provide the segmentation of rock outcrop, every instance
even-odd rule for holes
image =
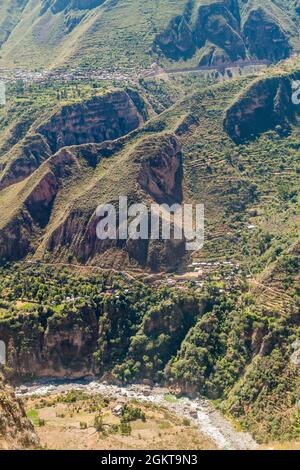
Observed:
[[[58,191],[58,183],[53,173],[50,171],[45,174],[45,175],[34,188],[30,195],[25,202],[25,206],[27,209],[33,221],[42,227],[46,226],[49,220],[50,215],[53,202]]]
[[[39,440],[35,433],[34,428],[30,421],[28,420],[21,400],[17,398],[10,387],[4,384],[2,376],[0,374],[0,450],[21,450],[33,448],[37,448],[39,445]]]
[[[251,11],[243,27],[243,34],[247,48],[251,56],[260,60],[265,59],[275,62],[286,58],[290,56],[292,50],[288,40],[287,36],[280,26],[280,24],[275,22],[273,18],[267,14],[263,8],[259,8]]]
[[[289,127],[289,123],[294,117],[296,110],[292,102],[292,93],[291,82],[289,78],[273,77],[275,78],[262,79],[257,81],[248,88],[226,111],[224,122],[224,129],[234,141],[238,143],[256,138],[260,134],[269,130],[277,128],[278,132],[283,133],[288,131]]]
[[[241,11],[237,0],[224,0],[198,6],[196,2],[191,2],[183,15],[178,16],[171,20],[167,28],[156,36],[154,43],[154,49],[158,54],[162,54],[173,60],[187,59],[195,55],[198,50],[211,45],[210,51],[204,50],[199,65],[217,65],[225,62],[230,63],[250,59],[276,62],[289,56],[292,50],[287,33],[283,29],[280,23],[275,17],[268,14],[264,8],[251,9],[247,12],[248,16],[241,21]],[[213,55],[217,49],[217,55]]]
[[[172,19],[168,27],[156,37],[156,44],[163,52],[166,56],[171,58],[175,60],[182,58],[188,58],[193,56],[196,50],[193,33],[186,19],[182,16],[177,16],[176,18]]]
[[[125,135],[141,126],[148,118],[147,109],[141,97],[133,90],[128,89],[127,91],[115,91],[100,96],[96,96],[90,100],[63,107],[38,127],[33,125],[31,130],[25,138],[16,145],[12,149],[5,157],[6,165],[3,169],[0,178],[0,190],[10,185],[23,180],[30,175],[45,161],[62,147],[87,143],[100,143],[107,140],[113,140]]]

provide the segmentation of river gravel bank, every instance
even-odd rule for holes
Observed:
[[[231,423],[218,412],[207,400],[202,399],[178,398],[168,396],[169,390],[161,387],[150,387],[142,385],[132,385],[124,387],[93,381],[80,380],[76,381],[62,381],[49,379],[33,382],[16,388],[16,394],[21,397],[38,396],[44,396],[50,394],[60,394],[74,389],[83,391],[88,394],[93,394],[100,393],[107,396],[141,400],[152,403],[159,406],[163,406],[180,417],[185,417],[191,420],[199,429],[201,433],[216,443],[217,447],[224,450],[253,450],[259,447],[249,433],[239,432],[235,430]]]

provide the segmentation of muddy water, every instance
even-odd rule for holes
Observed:
[[[124,398],[140,400],[163,406],[179,416],[189,418],[193,423],[197,425],[201,433],[213,441],[219,449],[236,450],[240,450],[257,449],[257,444],[250,434],[236,431],[230,422],[225,418],[216,410],[212,406],[207,400],[202,399],[176,398],[168,395],[169,390],[159,387],[155,387],[151,388],[143,385],[133,385],[126,387],[122,387],[94,381],[73,381],[43,380],[24,385],[16,389],[17,396],[43,396],[49,394],[58,394],[76,389],[92,395],[98,393],[116,398]]]

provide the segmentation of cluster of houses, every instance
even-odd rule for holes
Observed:
[[[187,272],[181,275],[175,275],[171,277],[164,278],[161,282],[166,285],[170,287],[175,286],[180,289],[184,289],[187,282],[194,281],[192,282],[201,288],[204,284],[205,280],[210,276],[213,275],[215,280],[233,281],[236,277],[240,270],[240,265],[231,261],[218,261],[202,262],[194,262],[187,267]]]
[[[130,71],[126,72],[118,71],[94,71],[68,70],[62,71],[26,71],[19,69],[0,69],[0,81],[6,83],[20,81],[32,83],[40,83],[52,80],[57,81],[72,81],[83,80],[116,81],[130,81],[133,76]]]
[[[215,261],[213,262],[193,262],[188,268],[194,272],[197,273],[200,278],[204,278],[210,274],[218,273],[222,270],[225,274],[225,280],[230,280],[234,276],[235,276],[240,269],[240,265],[235,263],[232,261]]]

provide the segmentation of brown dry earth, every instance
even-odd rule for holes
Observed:
[[[36,430],[41,442],[42,447],[46,449],[69,450],[113,450],[117,449],[170,450],[211,450],[216,449],[215,444],[200,433],[196,427],[181,418],[177,417],[164,408],[148,404],[129,402],[132,406],[137,406],[146,414],[146,421],[138,420],[130,423],[132,430],[131,436],[124,436],[120,433],[113,434],[109,432],[111,425],[120,425],[120,418],[114,415],[113,411],[116,406],[125,402],[118,400],[111,400],[108,406],[103,409],[101,414],[103,418],[105,433],[97,432],[94,426],[94,420],[97,413],[90,411],[92,402],[97,401],[97,398],[88,399],[74,403],[54,403],[58,395],[41,398],[30,398],[26,400],[27,411],[37,410],[39,419],[46,421],[44,426],[36,426]],[[80,429],[80,423],[86,423],[87,429]]]

